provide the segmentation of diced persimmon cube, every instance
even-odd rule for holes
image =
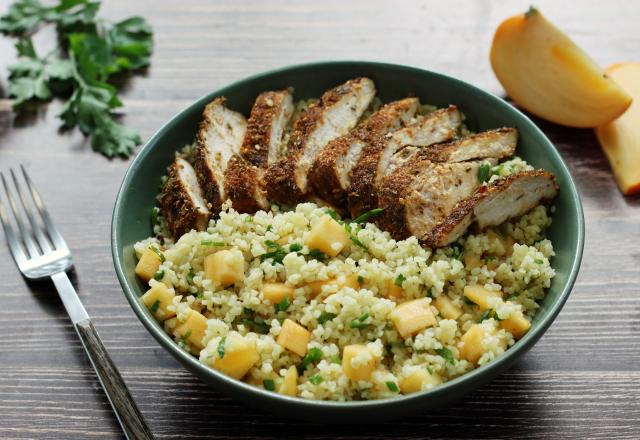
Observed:
[[[305,356],[307,349],[307,345],[310,339],[310,332],[305,328],[290,319],[285,319],[277,339],[277,343],[283,347],[301,356]]]
[[[420,368],[422,369],[417,369],[399,380],[399,386],[402,393],[407,394],[421,391],[427,387],[432,388],[442,383],[441,377],[436,373],[430,373],[426,369]]]
[[[146,249],[142,254],[137,264],[135,269],[135,273],[142,279],[147,283],[158,271],[159,267],[162,262],[160,256],[154,250],[150,249]]]
[[[327,215],[321,218],[313,227],[306,238],[305,244],[311,249],[317,249],[331,257],[337,256],[344,248],[348,244],[350,240],[349,236],[345,228],[332,218]]]
[[[531,322],[527,319],[521,311],[516,311],[518,312],[513,313],[506,319],[500,321],[499,323],[501,328],[511,333],[515,339],[520,339],[528,331],[531,326]]]
[[[462,315],[462,309],[453,303],[453,301],[445,294],[443,293],[435,299],[433,303],[443,317],[447,319],[452,319],[454,320],[458,318]]]
[[[294,297],[295,289],[282,283],[264,283],[261,290],[265,300],[268,300],[271,305],[278,304],[286,298],[290,299]]]
[[[464,287],[464,296],[477,305],[483,310],[490,308],[489,302],[489,298],[502,298],[502,291],[491,291],[479,285],[469,285]]]
[[[179,336],[198,349],[202,349],[204,346],[202,342],[207,326],[207,318],[199,312],[193,309],[189,314],[186,320],[177,326],[175,331],[177,332]]]
[[[236,250],[220,250],[204,258],[204,278],[208,279],[219,284],[224,287],[234,284],[244,278],[245,261],[240,252]]]
[[[166,309],[167,307],[173,303],[174,294],[170,292],[167,286],[158,282],[145,293],[141,298],[142,301],[158,321],[163,321],[176,315],[177,314]]]
[[[483,327],[478,324],[473,324],[461,338],[463,344],[460,350],[460,357],[474,364],[476,364],[484,352],[483,345],[483,339],[485,335]]]
[[[390,313],[390,319],[394,324],[398,332],[403,338],[407,338],[425,328],[432,326],[436,324],[436,318],[431,310],[428,298],[424,298],[406,302],[399,305]]]
[[[220,349],[216,348],[219,352],[225,353],[221,357],[218,355],[213,364],[214,368],[236,379],[241,379],[258,361],[260,357],[253,342],[248,340],[241,335],[232,333],[226,336],[225,340],[218,342],[223,345]]]
[[[375,368],[376,363],[378,359],[365,345],[357,344],[344,346],[343,352],[342,365],[343,372],[351,381],[369,380]]]
[[[297,388],[298,372],[296,366],[292,365],[287,371],[284,378],[283,382],[279,389],[279,393],[290,396],[297,396]]]

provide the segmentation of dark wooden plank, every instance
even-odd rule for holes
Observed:
[[[15,115],[0,92],[0,169],[24,162],[39,187],[54,218],[75,253],[77,288],[106,346],[158,438],[276,438],[286,436],[321,438],[640,438],[640,412],[640,197],[624,198],[618,192],[605,159],[591,131],[568,129],[535,119],[566,160],[582,194],[587,226],[587,244],[580,276],[565,308],[542,340],[507,373],[449,408],[379,426],[334,427],[290,422],[247,407],[212,390],[179,366],[139,324],[119,289],[108,248],[112,203],[129,161],[108,160],[91,152],[84,138],[76,132],[59,134],[59,101],[30,114]],[[288,64],[326,59],[365,59],[411,64],[456,76],[498,94],[503,93],[488,64],[488,51],[493,31],[501,19],[528,6],[515,0],[366,2],[228,1],[111,0],[102,6],[105,16],[115,19],[141,13],[154,24],[156,48],[151,68],[143,74],[125,81],[123,119],[147,138],[166,120],[201,95],[247,75]],[[105,439],[122,438],[115,418],[50,283],[27,285],[20,277],[4,244],[0,244],[0,296],[3,301],[0,348],[0,438]],[[637,31],[640,3],[622,1],[543,2],[535,2],[547,15],[568,32],[601,64],[640,58],[640,35]],[[6,90],[6,65],[16,59],[10,40],[0,39],[1,89]],[[10,0],[0,0],[0,12],[7,9]]]

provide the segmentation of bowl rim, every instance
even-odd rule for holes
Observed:
[[[585,231],[584,213],[579,193],[569,169],[553,144],[536,124],[526,115],[506,101],[478,87],[453,77],[414,66],[362,60],[346,61],[320,61],[291,65],[269,70],[237,80],[202,96],[171,117],[150,137],[130,164],[126,171],[116,197],[111,222],[111,250],[116,273],[126,299],[148,332],[185,367],[198,376],[209,376],[221,385],[220,389],[238,388],[247,394],[255,394],[264,399],[273,399],[309,409],[333,409],[337,410],[386,408],[416,403],[429,397],[437,398],[449,394],[463,384],[486,376],[498,374],[504,364],[511,363],[533,346],[546,331],[562,309],[574,285],[582,261]],[[314,400],[287,396],[265,390],[228,376],[200,363],[198,359],[185,351],[159,327],[157,322],[143,308],[135,292],[128,282],[122,256],[122,245],[119,238],[119,222],[124,194],[129,185],[135,172],[152,152],[154,144],[170,130],[174,120],[179,120],[194,107],[201,106],[218,96],[224,95],[227,90],[241,86],[249,82],[290,71],[310,69],[323,67],[350,68],[365,70],[369,67],[401,71],[417,76],[425,74],[455,83],[459,86],[473,89],[502,111],[516,113],[547,145],[553,160],[566,176],[563,191],[569,191],[577,214],[577,238],[570,271],[560,294],[547,315],[521,339],[493,361],[461,375],[430,390],[373,400],[349,401],[336,401]]]

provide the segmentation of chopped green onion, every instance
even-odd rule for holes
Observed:
[[[191,335],[192,334],[192,330],[188,330],[182,337],[182,339],[186,341]]]
[[[316,385],[320,384],[323,380],[322,376],[319,375],[321,374],[318,374],[314,375],[309,378],[309,382],[310,382],[315,385]]]
[[[362,214],[353,220],[351,221],[354,223],[358,223],[358,224],[367,222],[368,221],[372,218],[374,218],[380,215],[384,212],[384,208],[375,208],[371,210]]]
[[[267,240],[266,239],[265,244],[267,247],[268,248],[281,248],[281,245],[278,243],[272,240]]]
[[[151,313],[155,314],[157,312],[160,305],[160,300],[156,300],[152,305],[150,308]]]
[[[267,226],[266,229],[267,232],[272,231],[273,228],[271,224]]]
[[[427,371],[431,374],[435,374],[434,373],[433,369],[429,366],[426,367]]]
[[[225,355],[225,348],[226,340],[226,336],[223,336],[219,342],[217,348],[217,352],[220,359],[223,359]]]
[[[249,223],[253,222],[253,217],[251,215],[248,215],[244,218],[244,222]]]
[[[330,358],[330,362],[336,364],[341,365],[342,361],[342,359],[338,356],[337,355]]]
[[[350,326],[350,328],[357,328],[359,329],[364,328],[370,325],[369,323],[365,323],[364,321],[369,317],[369,314],[370,313],[366,312],[357,318],[351,321]]]
[[[239,321],[240,324],[248,326],[253,331],[257,333],[263,334],[267,334],[270,329],[270,325],[266,323],[262,320],[257,318],[245,318]]]
[[[220,247],[225,246],[225,243],[223,242],[211,240],[205,240],[201,241],[201,243],[202,246],[211,246]]]
[[[259,256],[261,262],[263,262],[267,260],[268,259],[272,259],[273,263],[274,264],[278,263],[282,264],[283,260],[286,255],[285,251],[281,249],[277,249],[279,250],[268,252]]]
[[[435,349],[435,351],[438,355],[442,357],[448,362],[453,365],[455,364],[455,359],[451,350],[445,347],[439,349]]]
[[[163,264],[166,260],[166,259],[162,252],[157,248],[153,246],[150,246],[149,249],[153,251],[153,252],[157,254]]]
[[[329,208],[325,208],[324,212],[328,215],[333,219],[337,221],[339,220],[339,217],[337,213],[333,210]]]
[[[311,249],[307,255],[307,256],[318,259],[318,260],[322,260],[326,259],[326,254],[323,252],[317,249]]]
[[[459,260],[462,260],[464,255],[464,247],[458,244],[455,244],[451,246],[452,252],[452,257]]]
[[[286,310],[290,305],[290,303],[289,299],[285,297],[282,301],[276,304],[275,307],[277,312],[282,312]]]
[[[534,263],[539,264],[537,265],[541,265],[545,262],[541,259],[534,259]]]
[[[165,271],[163,270],[159,270],[161,271],[156,272],[153,277],[156,281],[159,281],[163,279],[165,274]]]
[[[193,279],[195,275],[192,268],[186,275],[186,279],[189,284],[191,284],[193,283]]]
[[[362,286],[364,282],[364,278],[360,275],[358,275],[357,280],[359,285]]]
[[[491,175],[491,166],[487,163],[483,164],[479,167],[477,176],[479,181],[482,182],[487,182],[489,179]]]
[[[322,359],[323,354],[321,350],[313,346],[308,352],[301,362],[297,367],[298,371],[302,372],[312,363],[314,363]]]
[[[394,282],[395,285],[399,287],[402,287],[403,283],[407,278],[402,274],[398,274],[395,279]]]
[[[356,245],[366,250],[368,250],[367,246],[362,243],[356,236],[352,235],[351,234],[350,239],[355,245]]]
[[[318,323],[322,325],[328,321],[330,321],[334,319],[337,315],[329,312],[323,311],[318,318]]]
[[[490,318],[493,311],[490,309],[486,309],[488,310],[485,310],[478,320],[479,324],[480,323]]]
[[[204,296],[203,292],[198,292],[196,295],[196,299],[201,300],[205,297]]]
[[[386,384],[388,388],[390,391],[395,393],[399,392],[399,389],[396,383],[392,381],[387,381]]]
[[[275,384],[273,380],[271,379],[264,379],[263,381],[263,385],[266,390],[271,391],[275,391]]]

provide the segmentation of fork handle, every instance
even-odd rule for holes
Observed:
[[[75,327],[102,386],[108,398],[127,439],[132,440],[145,440],[154,438],[143,417],[136,405],[127,387],[118,370],[110,357],[90,319],[86,319],[75,323]]]

